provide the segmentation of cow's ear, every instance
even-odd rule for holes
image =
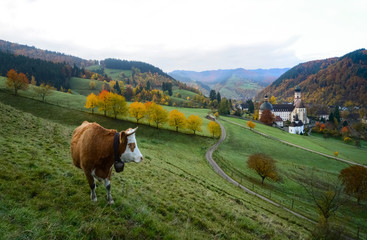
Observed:
[[[125,135],[125,131],[121,131],[120,134],[119,138],[120,137],[119,141],[120,139],[120,143],[124,143],[126,133]]]
[[[125,131],[125,134],[128,136],[134,134],[138,128],[137,126],[135,129],[133,129],[129,128],[129,129]]]

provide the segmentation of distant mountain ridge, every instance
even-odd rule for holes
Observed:
[[[302,91],[302,97],[306,103],[322,103],[328,105],[338,105],[342,106],[345,102],[350,101],[355,105],[367,106],[367,50],[360,49],[347,54],[342,57],[331,58],[323,60],[312,61],[300,64],[294,67],[285,73],[270,85],[264,89],[258,94],[257,99],[262,99],[264,95],[275,96],[280,101],[290,102],[293,95],[294,87],[299,85]]]
[[[187,84],[198,88],[205,94],[209,94],[210,88],[220,92],[222,96],[229,98],[239,98],[246,99],[254,97],[260,90],[267,86],[289,69],[287,68],[262,69],[248,70],[241,68],[236,69],[212,70],[199,72],[193,71],[177,70],[167,73],[174,78]]]

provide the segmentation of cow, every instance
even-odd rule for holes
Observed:
[[[71,155],[75,166],[83,170],[91,189],[91,201],[97,201],[95,179],[102,181],[103,179],[107,194],[107,200],[109,204],[113,204],[114,202],[111,195],[111,178],[112,166],[115,167],[116,172],[122,171],[125,163],[132,162],[136,162],[137,163],[143,160],[143,156],[139,150],[136,142],[135,135],[137,128],[133,129],[130,128],[124,131],[119,132],[115,130],[106,129],[96,123],[90,123],[85,121],[73,131],[71,142]]]

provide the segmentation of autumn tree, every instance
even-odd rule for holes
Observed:
[[[314,173],[308,174],[304,172],[299,172],[299,184],[301,184],[311,198],[317,209],[319,214],[319,223],[318,227],[324,230],[324,235],[327,236],[330,232],[330,228],[328,222],[330,217],[335,214],[339,207],[343,205],[346,200],[342,194],[342,183],[337,179],[331,178],[329,175],[323,176],[323,179],[318,178]],[[321,239],[327,239],[326,237]]]
[[[188,117],[187,124],[187,128],[193,131],[193,132],[195,136],[196,131],[197,131],[201,132],[202,120],[199,116],[195,115],[191,115]]]
[[[98,104],[97,102],[98,109],[99,111],[104,112],[104,115],[105,117],[108,109],[107,95],[108,97],[109,92],[105,90],[102,90],[98,96]]]
[[[127,104],[124,97],[115,93],[111,93],[110,91],[107,96],[107,112],[113,115],[116,120],[118,114],[124,116],[127,114],[128,110]]]
[[[367,199],[367,168],[358,165],[354,165],[340,171],[340,173],[339,177],[342,181],[344,188],[345,193],[356,198],[358,203],[359,204],[360,204],[360,200]]]
[[[149,117],[151,122],[155,123],[156,127],[159,128],[159,126],[167,122],[168,120],[168,111],[161,106],[154,103],[154,102],[149,106],[150,110]]]
[[[96,81],[95,80],[91,80],[89,83],[89,87],[91,90],[95,90],[96,88]]]
[[[91,94],[87,96],[86,105],[85,103],[85,108],[93,110],[92,111],[92,115],[94,112],[94,107],[95,109],[98,105],[99,101],[98,96],[94,95],[96,94],[91,93]]]
[[[27,90],[29,86],[28,87],[29,82],[27,76],[23,73],[19,73],[19,74],[13,69],[12,69],[8,71],[7,76],[7,81],[6,83],[7,87],[14,90],[14,95],[17,96],[18,90]]]
[[[275,96],[272,96],[270,99],[270,103],[273,104],[277,104],[277,100]]]
[[[221,130],[220,126],[217,122],[213,121],[210,121],[208,125],[208,129],[210,133],[213,137],[213,139],[216,135],[217,136],[219,137],[221,134]]]
[[[250,120],[250,122],[249,120],[246,124],[250,129],[254,129],[256,125],[255,123]]]
[[[40,96],[43,102],[45,102],[46,95],[47,96],[48,96],[52,94],[52,90],[55,90],[55,88],[48,84],[41,83],[39,87],[34,88],[35,93]]]
[[[178,132],[178,128],[185,128],[186,124],[186,118],[184,114],[175,109],[176,110],[172,110],[169,114],[169,118],[168,122],[170,126],[172,126],[176,128],[176,132]]]
[[[271,126],[274,121],[274,117],[271,111],[272,110],[266,109],[264,110],[263,110],[261,114],[260,121],[267,125]]]
[[[146,108],[143,103],[139,102],[133,102],[135,103],[131,103],[129,107],[129,113],[130,117],[132,117],[136,119],[137,125],[139,122],[139,120],[145,117],[147,110],[146,112]]]
[[[247,161],[247,166],[251,169],[255,170],[257,173],[262,179],[262,185],[266,178],[269,178],[275,181],[279,180],[278,179],[278,175],[276,167],[275,160],[269,156],[265,154],[261,153],[257,153],[250,156]]]

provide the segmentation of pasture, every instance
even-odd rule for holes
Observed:
[[[253,132],[230,123],[223,121],[222,122],[227,132],[227,138],[224,142],[214,154],[214,158],[223,169],[224,171],[243,185],[267,197],[316,221],[318,220],[318,213],[312,199],[307,193],[302,185],[298,184],[302,179],[311,177],[312,174],[320,179],[324,184],[336,181],[340,171],[348,166],[347,164],[337,161],[269,139]],[[355,235],[357,231],[357,226],[361,226],[363,233],[367,235],[367,202],[365,201],[362,205],[358,206],[355,199],[350,199],[340,209],[334,219],[338,223],[347,227],[348,231]],[[274,182],[266,178],[263,186],[261,183],[261,178],[252,170],[247,167],[247,158],[254,153],[263,153],[268,155],[275,159],[277,163],[277,168],[282,181]],[[257,124],[256,128],[261,124]]]
[[[90,79],[72,78],[71,81],[72,90],[72,94],[56,91],[52,91],[51,95],[47,96],[45,101],[50,104],[63,107],[70,109],[87,112],[92,112],[84,107],[86,102],[86,95],[90,95],[89,85]],[[185,114],[186,118],[192,114],[197,115],[202,118],[203,124],[202,128],[202,132],[198,132],[195,134],[205,136],[210,136],[207,126],[209,122],[205,117],[208,113],[208,109],[185,108],[179,107],[163,106],[167,111],[171,111],[176,109]],[[34,89],[38,87],[29,84],[29,89],[26,91],[18,91],[19,96],[20,96],[36,100],[40,100],[40,97],[36,95]],[[11,94],[11,93],[6,87],[6,78],[0,76],[0,89],[6,93]],[[119,119],[125,120],[134,123],[137,121],[127,115],[125,116],[118,116]],[[175,130],[175,128],[170,126],[166,123],[160,128],[172,130]],[[192,131],[185,129],[178,129],[182,132],[188,134],[192,134]],[[144,118],[139,124],[150,125]],[[102,115],[104,114],[95,110],[95,115]],[[96,81],[98,87],[101,82]],[[129,105],[131,102],[128,102]],[[13,101],[17,101],[16,99]]]
[[[0,160],[2,164],[0,176],[0,239],[165,239],[210,239],[214,238],[233,239],[297,239],[308,238],[312,225],[243,192],[219,177],[208,165],[204,157],[206,150],[216,141],[209,138],[175,133],[142,125],[137,132],[138,145],[145,158],[141,164],[127,164],[123,173],[112,173],[112,195],[116,203],[111,206],[107,205],[103,183],[97,183],[98,202],[90,202],[89,187],[82,171],[73,166],[70,154],[70,140],[73,129],[85,120],[98,122],[105,127],[121,130],[131,127],[132,123],[108,118],[41,102],[19,96],[16,97],[0,91]]]
[[[358,148],[352,144],[345,144],[341,139],[329,138],[324,138],[319,134],[313,133],[309,136],[305,136],[293,134],[290,134],[280,129],[272,127],[257,123],[255,129],[259,131],[282,140],[302,146],[325,154],[332,155],[335,151],[339,151],[339,156],[340,158],[367,165],[367,141],[361,141],[361,148]],[[242,125],[246,126],[247,121],[242,119],[226,117],[221,117],[225,120],[233,121]]]

